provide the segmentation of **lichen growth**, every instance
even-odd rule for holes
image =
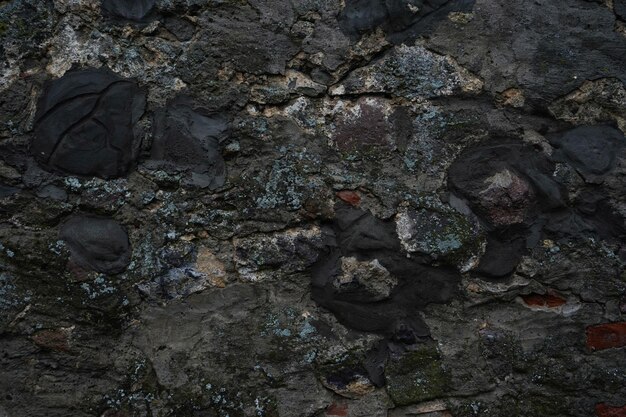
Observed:
[[[443,368],[441,357],[437,349],[431,346],[420,346],[417,350],[404,353],[400,358],[389,360],[385,371],[387,391],[396,405],[408,405],[445,396],[449,385],[449,377]]]

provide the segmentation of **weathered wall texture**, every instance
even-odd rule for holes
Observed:
[[[626,416],[626,137],[626,0],[5,0],[0,5],[0,417],[53,416],[460,417]]]

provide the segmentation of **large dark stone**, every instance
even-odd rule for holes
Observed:
[[[59,234],[59,238],[65,241],[70,250],[71,260],[83,268],[103,273],[116,274],[124,271],[130,262],[131,254],[131,249],[127,233],[121,225],[112,219],[85,215],[80,215],[70,219],[62,225]]]
[[[47,85],[39,101],[35,121],[35,138],[31,146],[31,153],[42,166],[61,173],[109,178],[123,176],[128,172],[136,156],[140,141],[134,131],[135,124],[144,112],[145,102],[145,95],[135,82],[121,78],[108,70],[100,69],[88,69],[68,73],[59,79],[53,81]]]
[[[355,35],[370,31],[381,26],[393,41],[400,42],[410,35],[414,36],[429,30],[439,21],[446,18],[449,13],[455,11],[468,11],[472,9],[475,0],[347,0],[345,7],[338,18],[344,32]]]
[[[544,213],[566,211],[567,195],[563,187],[551,178],[555,165],[541,152],[528,145],[508,140],[492,140],[492,141],[466,150],[457,158],[448,171],[448,184],[452,192],[466,200],[474,213],[482,220],[489,231],[486,250],[480,261],[476,272],[494,278],[507,276],[515,270],[527,246],[533,246],[538,240],[538,232],[546,221]]]
[[[157,112],[155,120],[154,139],[151,152],[151,164],[171,173],[184,172],[190,174],[193,181],[197,185],[213,189],[221,186],[225,183],[226,170],[224,161],[220,152],[220,143],[226,136],[228,124],[226,119],[223,115],[207,114],[195,108],[186,99],[180,99]]]
[[[102,0],[102,14],[113,19],[139,22],[144,22],[150,19],[154,13],[156,0]]]
[[[550,137],[551,143],[558,148],[555,157],[569,163],[586,177],[603,175],[609,172],[614,166],[618,149],[624,146],[626,140],[621,131],[609,126],[599,125],[595,126],[581,126]]]
[[[525,242],[522,236],[515,239],[509,240],[491,236],[488,240],[485,255],[482,257],[477,269],[478,273],[483,274],[489,277],[495,278],[507,276],[513,272],[519,263],[524,253]]]
[[[626,38],[616,30],[606,30],[615,26],[615,16],[603,1],[538,2],[534,0],[522,0],[513,2],[506,0],[492,0],[474,9],[474,16],[468,24],[440,21],[437,27],[428,33],[428,42],[432,49],[455,58],[462,66],[480,77],[485,83],[485,88],[495,95],[513,86],[519,87],[523,93],[526,106],[545,109],[555,100],[568,94],[578,88],[584,80],[595,80],[601,78],[617,78],[625,82],[626,66]],[[620,8],[616,6],[615,10],[619,17]],[[486,55],[494,59],[483,59]],[[623,4],[621,0],[616,5]]]

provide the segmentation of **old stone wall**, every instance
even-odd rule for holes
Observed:
[[[2,0],[0,10],[0,417],[42,416],[157,417],[466,417],[625,417],[626,408],[626,0]]]

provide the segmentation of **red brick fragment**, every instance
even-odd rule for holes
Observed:
[[[348,415],[348,406],[347,404],[343,404],[331,403],[333,404],[329,405],[326,411],[326,415],[331,416],[339,416],[343,417]]]
[[[612,407],[602,403],[595,405],[595,415],[598,417],[626,417],[626,405],[621,407]]]
[[[594,350],[600,350],[612,348],[617,348],[626,346],[626,322],[618,322],[616,323],[608,323],[597,325],[587,327],[586,331],[587,343],[587,348]]]
[[[356,191],[348,190],[343,190],[336,193],[336,196],[343,201],[353,206],[357,206],[360,204],[361,198],[357,192]]]
[[[557,295],[551,294],[543,294],[531,293],[533,294],[523,295],[522,298],[526,305],[536,307],[544,307],[555,308],[566,304],[567,300]]]

